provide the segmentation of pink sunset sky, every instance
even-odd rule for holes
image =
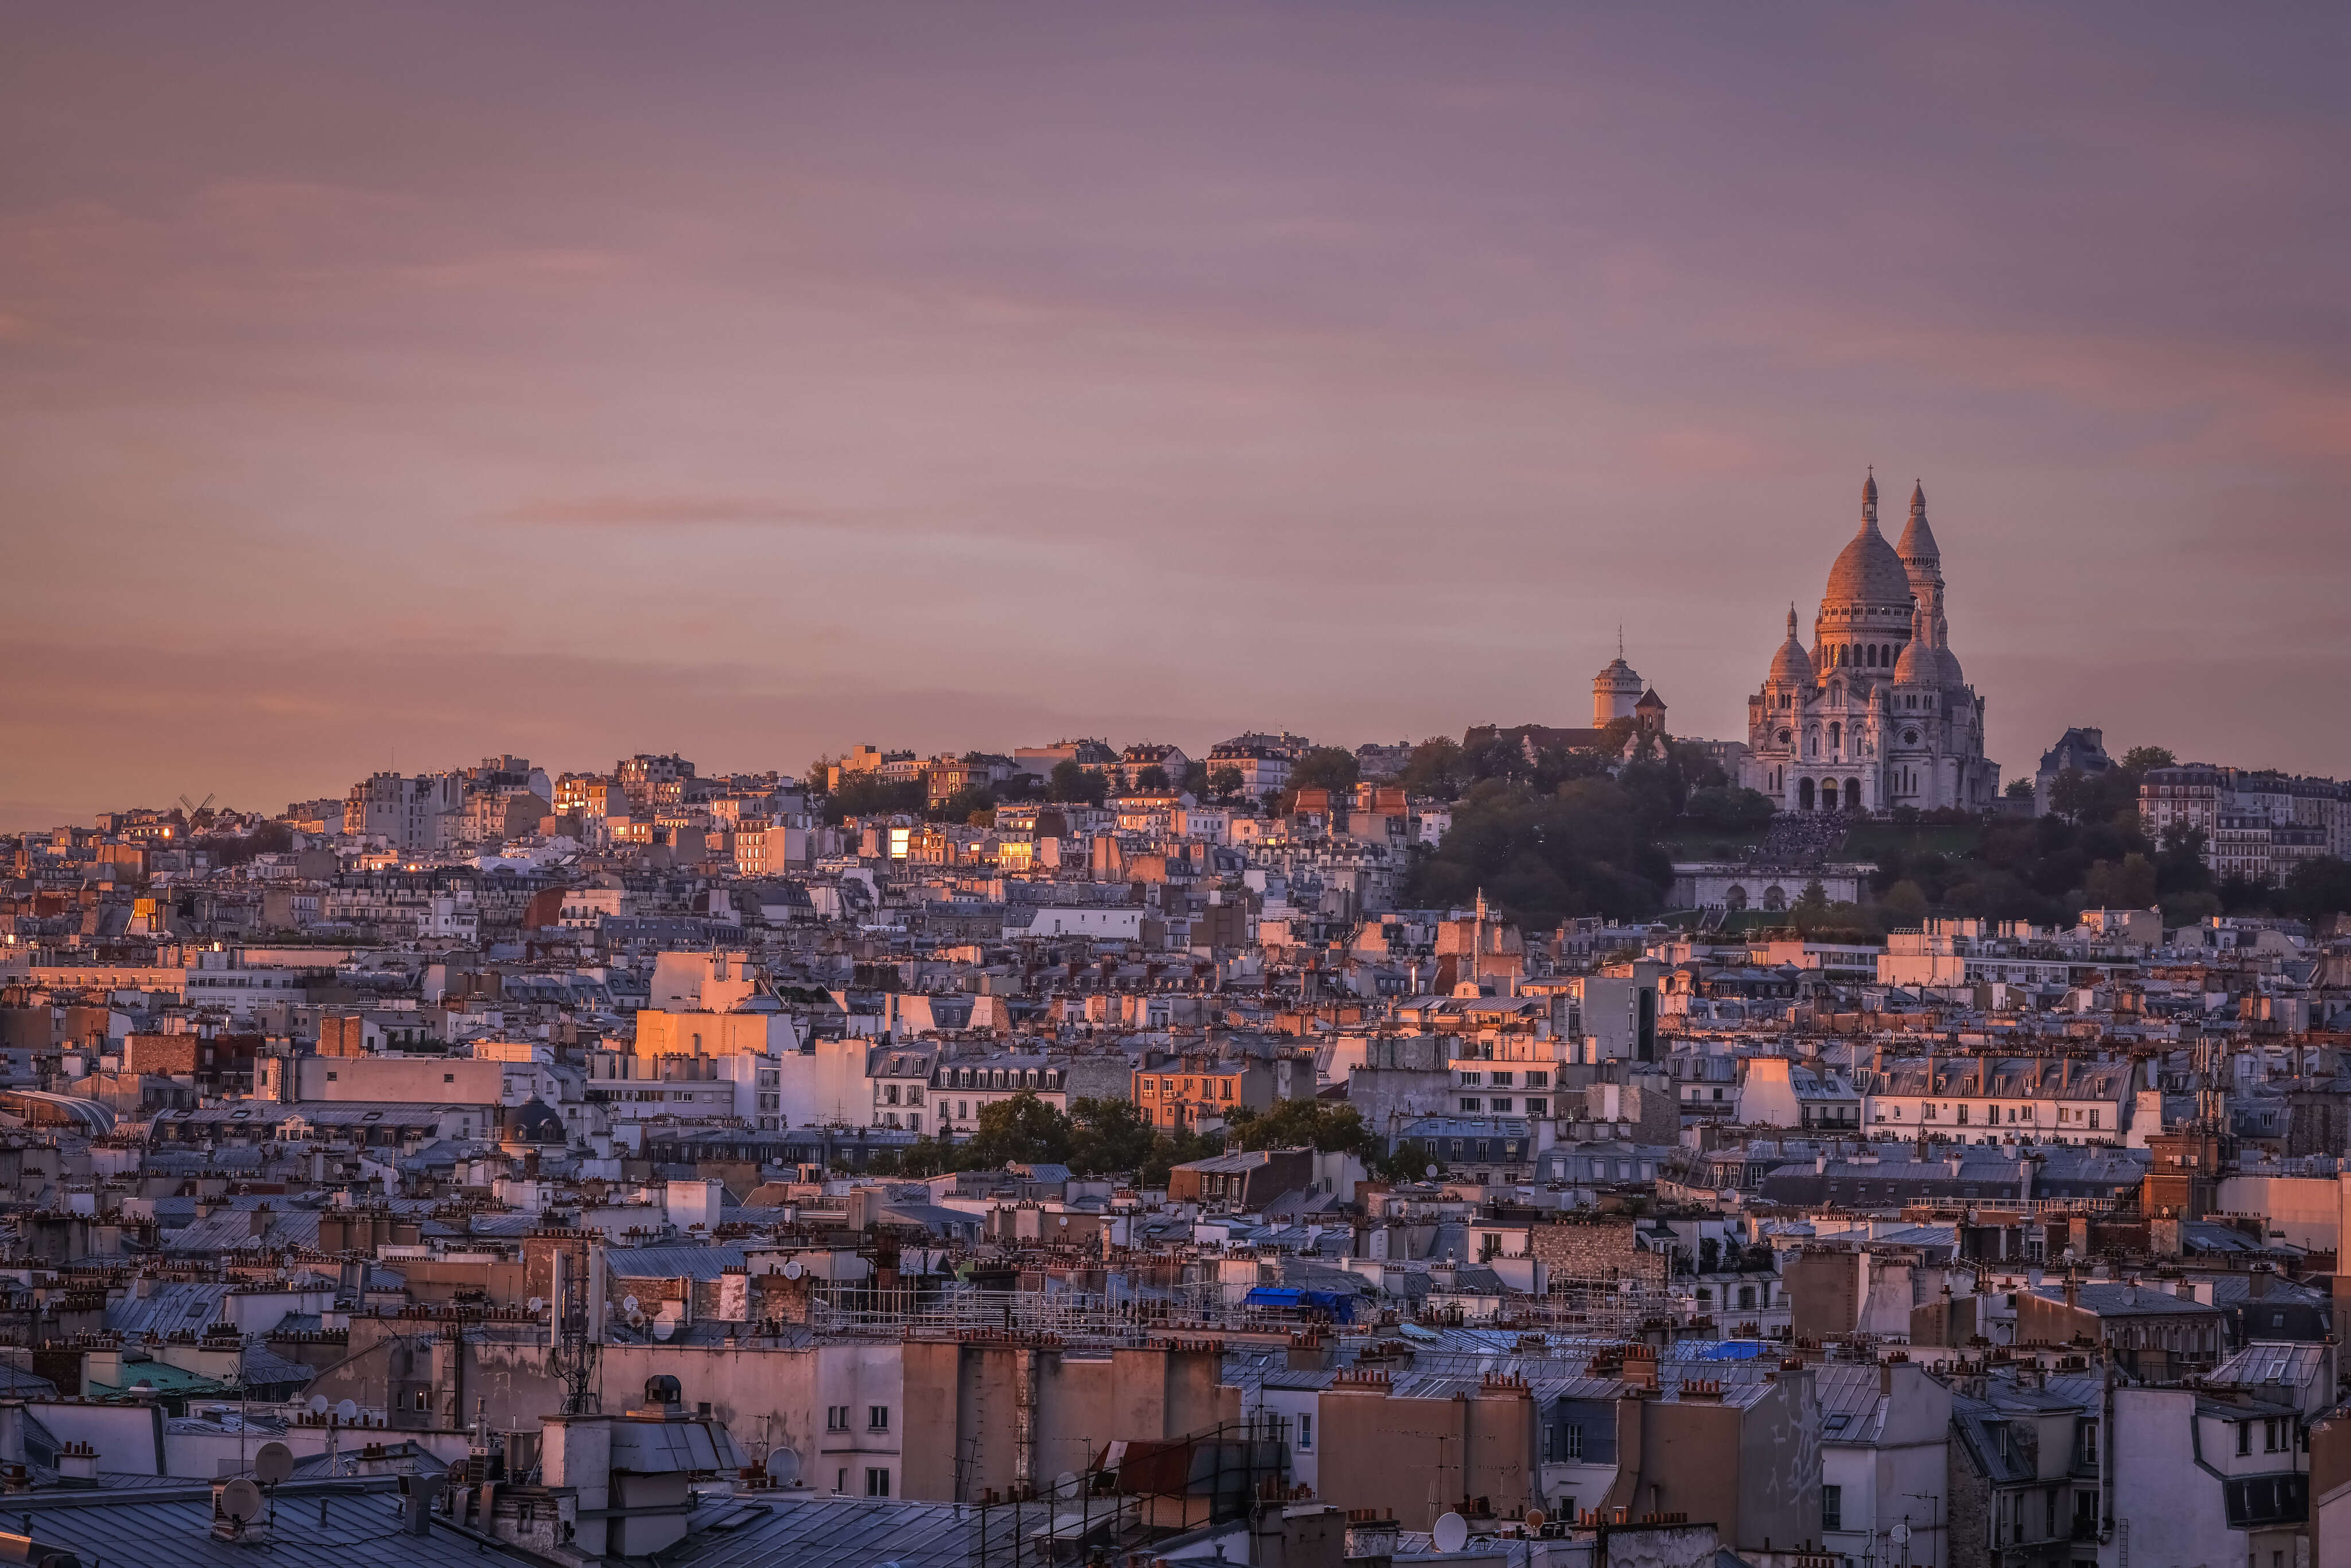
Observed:
[[[1792,599],[1807,624],[1875,462],[1894,528],[1922,476],[1949,583],[1952,643],[1991,709],[1989,748],[2012,777],[2073,723],[2206,761],[2351,772],[2351,306],[2349,12],[2332,6],[1576,6],[1353,3],[1323,5],[102,5],[20,11],[0,65],[0,553],[12,591],[0,632],[0,830],[209,792],[250,810],[511,749],[558,770],[677,749],[707,768],[785,768],[857,744],[994,750],[1081,733],[1200,745],[1279,725],[1348,746],[1511,722],[1582,723],[1616,632],[1684,735],[1737,737]]]

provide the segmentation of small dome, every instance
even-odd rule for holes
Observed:
[[[1949,648],[1946,646],[1938,651],[1941,673],[1941,684],[1945,686],[1955,690],[1964,687],[1965,682],[1959,663]]]
[[[519,1144],[559,1145],[568,1142],[569,1134],[559,1113],[541,1100],[534,1098],[521,1105],[508,1109],[503,1119],[501,1142]]]
[[[1772,659],[1767,677],[1767,684],[1785,684],[1809,686],[1815,683],[1817,676],[1812,659],[1799,639],[1795,611],[1792,605],[1788,617],[1786,639]]]
[[[1940,684],[1940,664],[1937,653],[1915,637],[1905,644],[1895,666],[1894,680],[1900,685],[1930,685]]]
[[[1620,654],[1600,672],[1594,678],[1594,685],[1638,691],[1643,685],[1642,680]]]
[[[1824,605],[1862,605],[1879,608],[1908,606],[1913,597],[1907,573],[1895,549],[1882,538],[1873,519],[1868,519],[1838,555],[1829,573],[1823,597]]]
[[[1940,562],[1938,547],[1928,521],[1922,484],[1914,489],[1908,519],[1896,545],[1896,555],[1904,561]]]

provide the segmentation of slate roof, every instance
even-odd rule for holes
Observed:
[[[794,1568],[869,1568],[893,1563],[903,1568],[963,1568],[978,1560],[979,1510],[953,1504],[838,1497],[797,1492],[732,1498],[705,1504],[690,1516],[688,1538],[663,1554],[666,1568],[763,1568],[784,1563]]]
[[[604,1255],[608,1270],[614,1278],[686,1278],[697,1281],[716,1281],[728,1268],[747,1268],[746,1253],[741,1247],[683,1244],[633,1249],[607,1249]]]
[[[398,1528],[396,1479],[384,1477],[320,1483],[289,1482],[278,1488],[275,1538],[267,1549],[213,1539],[211,1487],[175,1485],[24,1494],[10,1499],[9,1513],[29,1515],[36,1542],[71,1548],[84,1562],[131,1564],[169,1562],[176,1568],[249,1568],[259,1560],[279,1568],[527,1568],[532,1560],[459,1533],[436,1521],[425,1536],[408,1535]]]

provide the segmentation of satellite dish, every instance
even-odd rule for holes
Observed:
[[[642,1330],[645,1325],[647,1320],[641,1312],[632,1312],[628,1316],[627,1321],[632,1328]]]
[[[1539,1531],[1548,1523],[1548,1516],[1543,1511],[1537,1509],[1529,1511],[1525,1516],[1524,1522],[1526,1528],[1531,1531]]]
[[[339,1418],[345,1423],[352,1422],[359,1416],[359,1409],[354,1401],[347,1398],[339,1402],[335,1407]]]
[[[272,1441],[262,1446],[256,1452],[254,1466],[255,1479],[264,1486],[274,1486],[286,1480],[291,1476],[294,1467],[294,1457],[289,1447],[283,1442]]]
[[[543,1310],[546,1303],[542,1298],[535,1296],[529,1299],[528,1305],[530,1312],[536,1313]]]
[[[1433,1162],[1425,1166],[1425,1176],[1434,1179],[1438,1173],[1438,1167]]]
[[[653,1336],[657,1341],[665,1343],[672,1338],[675,1328],[675,1321],[668,1318],[663,1318],[654,1322],[653,1331]]]
[[[782,1273],[789,1280],[796,1280],[801,1277],[804,1271],[803,1265],[795,1258],[788,1261],[783,1265]]]
[[[623,1313],[633,1317],[640,1312],[640,1303],[638,1298],[632,1294],[624,1297],[622,1305]]]
[[[1468,1528],[1463,1518],[1456,1512],[1447,1511],[1436,1520],[1432,1533],[1432,1544],[1437,1552],[1448,1553],[1460,1552],[1466,1546],[1468,1537]]]
[[[217,1494],[216,1505],[224,1514],[241,1524],[247,1522],[259,1516],[263,1511],[264,1501],[260,1490],[251,1479],[238,1478],[226,1482]]]
[[[1078,1496],[1079,1484],[1078,1478],[1074,1472],[1066,1470],[1057,1476],[1053,1483],[1053,1493],[1056,1499],[1069,1499]]]
[[[1889,1532],[1889,1538],[1894,1545],[1898,1546],[1907,1545],[1913,1534],[1907,1518],[1894,1526]]]
[[[308,1407],[313,1415],[325,1414],[329,1407],[329,1403],[323,1395],[313,1395],[308,1402]]]
[[[800,1465],[796,1450],[789,1448],[778,1448],[770,1451],[765,1462],[765,1471],[768,1478],[778,1486],[789,1486],[796,1484],[799,1479]]]

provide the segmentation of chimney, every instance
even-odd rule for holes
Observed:
[[[429,1533],[433,1490],[439,1480],[438,1476],[413,1469],[399,1478],[402,1532],[412,1536],[423,1536]]]
[[[62,1484],[73,1487],[96,1487],[99,1479],[99,1454],[94,1445],[85,1441],[68,1442],[57,1450],[57,1467]]]

